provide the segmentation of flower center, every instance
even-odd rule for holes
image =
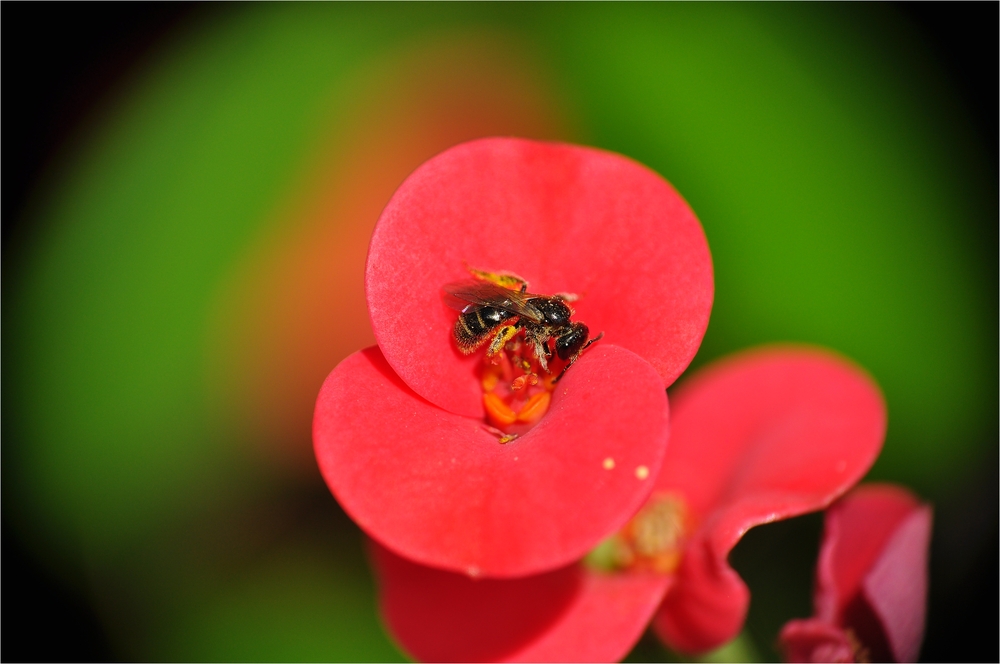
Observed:
[[[542,369],[533,351],[519,336],[507,342],[500,351],[491,356],[486,355],[481,366],[481,383],[483,391],[483,402],[489,424],[498,432],[501,444],[509,442],[526,432],[539,421],[548,410],[554,385],[558,372],[548,373]]]
[[[616,534],[603,542],[587,556],[586,562],[593,567],[607,571],[626,570],[648,571],[665,574],[675,571],[680,561],[685,537],[690,528],[689,518],[685,504],[681,497],[672,493],[660,493],[653,495],[631,521]]]

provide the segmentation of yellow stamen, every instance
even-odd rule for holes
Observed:
[[[616,570],[629,569],[650,571],[663,574],[674,572],[680,562],[685,538],[691,527],[684,501],[674,493],[653,494],[646,504],[621,531],[600,545],[587,557],[590,564],[601,569]]]
[[[671,494],[662,494],[653,496],[620,534],[631,550],[634,557],[631,566],[650,570],[661,573],[666,573],[674,570],[679,562],[682,542],[685,533],[686,507],[681,498]]]
[[[496,387],[499,382],[500,375],[495,371],[485,371],[482,378],[482,386],[484,393],[491,393]]]

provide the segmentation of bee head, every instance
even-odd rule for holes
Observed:
[[[556,353],[560,359],[567,360],[575,355],[587,341],[589,334],[589,329],[585,324],[578,322],[570,325],[563,334],[556,339],[555,345]]]

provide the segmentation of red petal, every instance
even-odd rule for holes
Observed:
[[[599,574],[575,564],[542,574],[516,579],[471,579],[466,576],[417,565],[373,543],[372,555],[379,580],[380,605],[386,625],[405,651],[420,661],[618,661],[629,651],[641,635],[669,585],[671,577],[634,574]]]
[[[915,661],[923,635],[927,587],[927,555],[931,526],[931,510],[905,489],[890,485],[867,485],[857,489],[830,508],[826,518],[824,536],[817,572],[817,617],[831,623],[852,628],[874,656],[902,661]]]
[[[407,385],[429,401],[455,413],[482,417],[481,392],[472,372],[478,356],[461,356],[450,335],[458,314],[444,305],[440,291],[445,284],[470,277],[463,266],[513,272],[528,280],[533,293],[573,292],[582,296],[574,305],[577,320],[585,322],[594,334],[605,331],[605,341],[628,348],[650,362],[668,386],[684,370],[699,347],[707,325],[713,294],[712,262],[701,226],[682,198],[656,173],[622,156],[589,148],[495,137],[461,144],[424,163],[401,185],[381,215],[371,241],[366,271],[366,292],[374,333],[387,360]]]
[[[652,621],[654,630],[665,642],[678,651],[690,653],[702,652],[718,647],[736,636],[742,628],[749,603],[749,591],[738,575],[728,564],[725,558],[727,551],[721,556],[713,550],[704,538],[698,538],[687,547],[677,572],[677,580]]]
[[[787,662],[854,662],[855,658],[852,646],[843,630],[818,619],[807,619],[805,620],[793,620],[786,624],[779,635],[779,640]]]
[[[719,362],[684,384],[674,396],[671,443],[656,488],[683,496],[697,526],[678,572],[678,580],[655,621],[656,630],[673,646],[692,653],[717,647],[739,632],[750,595],[725,558],[745,531],[756,525],[820,509],[856,483],[871,466],[881,447],[885,430],[885,408],[880,392],[867,375],[844,359],[822,350],[796,347],[774,347],[745,353]]]
[[[660,468],[667,440],[668,407],[660,376],[638,356],[607,343],[590,349],[557,386],[548,412],[530,432],[505,446],[484,429],[482,421],[449,413],[423,400],[404,385],[374,347],[350,356],[331,373],[320,391],[314,422],[314,441],[320,469],[340,504],[368,534],[403,556],[430,566],[489,576],[518,576],[549,570],[578,559],[635,513],[652,490],[652,479]]]

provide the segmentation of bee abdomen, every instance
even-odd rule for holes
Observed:
[[[491,333],[503,322],[516,317],[516,314],[490,306],[484,306],[475,308],[460,315],[455,325],[454,336],[460,351],[467,355],[484,343]]]

